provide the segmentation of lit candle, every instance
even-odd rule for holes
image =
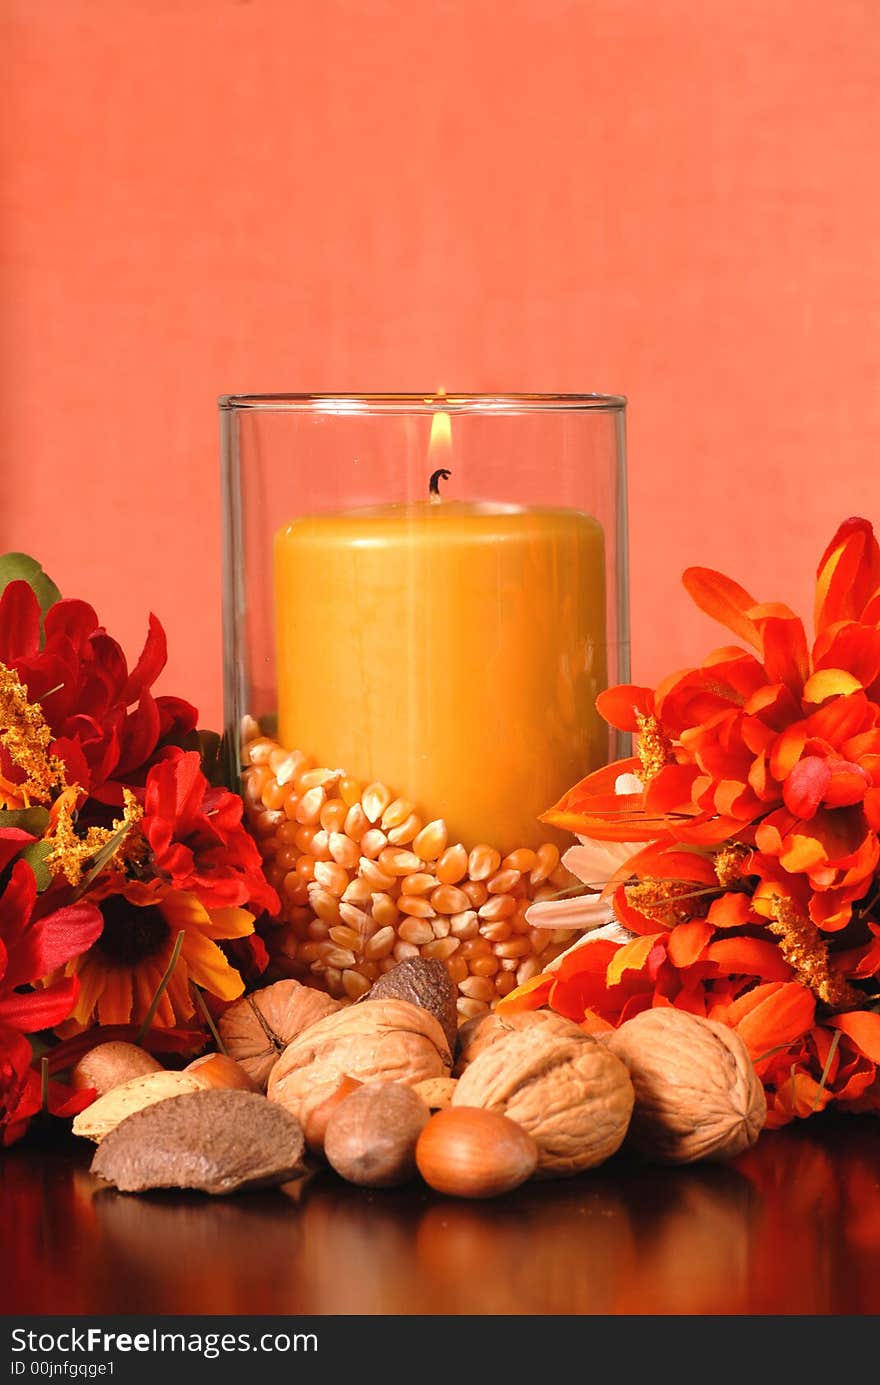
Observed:
[[[604,536],[598,521],[574,509],[459,501],[442,495],[440,469],[449,452],[449,415],[435,414],[430,459],[433,492],[425,500],[298,517],[275,535],[275,577],[279,740],[367,782],[377,780],[414,802],[423,819],[445,817],[451,838],[469,847],[485,841],[504,852],[554,836],[536,818],[574,782],[607,759],[606,729],[595,709],[595,696],[606,686]]]

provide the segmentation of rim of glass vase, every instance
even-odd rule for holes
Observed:
[[[626,396],[595,393],[433,393],[303,393],[225,394],[219,397],[218,404],[221,411],[313,412],[322,413],[465,413],[510,414],[528,412],[624,412],[627,402]]]

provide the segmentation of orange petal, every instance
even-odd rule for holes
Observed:
[[[770,771],[773,778],[780,782],[784,781],[800,758],[806,744],[807,736],[804,722],[798,722],[786,728],[780,735],[774,745],[770,757]]]
[[[708,913],[708,920],[713,927],[730,928],[743,926],[752,920],[752,910],[750,897],[745,894],[731,891],[712,901]]]
[[[814,673],[806,682],[803,689],[803,701],[807,704],[817,705],[823,703],[828,697],[845,696],[860,691],[862,685],[848,670],[825,668]]]
[[[221,999],[230,1000],[237,998],[244,991],[244,983],[240,975],[229,963],[222,951],[211,940],[195,930],[189,930],[184,937],[182,951],[194,982]]]
[[[759,649],[761,645],[760,635],[754,623],[746,613],[756,604],[752,596],[731,579],[713,570],[693,566],[685,571],[682,578],[685,588],[698,607],[712,618],[727,626],[740,638]]]
[[[713,934],[713,927],[705,919],[697,919],[674,926],[668,938],[667,953],[674,966],[681,968],[690,966],[700,958]]]
[[[765,981],[788,981],[791,976],[791,970],[776,944],[754,938],[738,937],[721,939],[708,946],[706,957],[716,963],[725,975],[737,975],[758,977]]]
[[[654,705],[654,694],[652,689],[635,685],[619,685],[601,692],[596,701],[596,707],[602,717],[613,726],[621,730],[633,733],[638,731],[637,714],[647,716],[653,713]]]
[[[587,1008],[580,1026],[587,1034],[595,1034],[609,1032],[613,1030],[614,1026],[595,1012]]]
[[[802,1037],[812,1026],[815,1014],[815,1001],[811,992],[805,987],[795,982],[761,984],[733,1003],[728,1013],[728,1023],[736,1029],[754,1056],[760,1056],[772,1048],[789,1044]]]
[[[254,932],[254,914],[244,908],[234,907],[225,907],[208,910],[210,923],[202,925],[202,931],[211,938],[230,939],[246,936]]]
[[[554,976],[546,974],[542,974],[532,978],[516,988],[498,1001],[495,1007],[496,1014],[515,1013],[521,1011],[541,1008],[547,1001],[554,983]]]
[[[132,987],[131,972],[115,968],[108,968],[105,973],[104,987],[98,999],[98,1017],[101,1025],[126,1024],[131,1019]]]
[[[815,624],[817,632],[838,621],[846,619],[859,619],[866,605],[880,586],[880,552],[870,522],[860,517],[852,517],[841,524],[821,558],[817,573]]]
[[[638,937],[621,946],[607,968],[606,983],[610,987],[619,983],[626,970],[642,970],[653,947],[665,934],[656,933]]]
[[[880,1014],[866,1011],[853,1011],[844,1014],[833,1016],[825,1021],[828,1025],[845,1033],[854,1043],[860,1052],[872,1062],[880,1064]]]

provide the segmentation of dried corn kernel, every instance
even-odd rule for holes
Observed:
[[[456,844],[443,852],[437,863],[435,874],[439,882],[446,884],[455,884],[461,881],[467,873],[468,867],[468,856],[462,844]]]
[[[486,1013],[497,998],[544,969],[570,942],[572,930],[530,929],[525,913],[532,902],[552,896],[571,881],[554,844],[518,848],[503,856],[489,844],[478,844],[469,853],[462,843],[449,844],[445,819],[435,818],[423,825],[416,805],[378,780],[366,787],[341,771],[322,767],[301,751],[287,751],[248,723],[247,743],[243,745],[243,792],[247,821],[258,841],[268,879],[282,894],[282,926],[275,944],[291,974],[318,985],[344,1001],[359,1000],[375,979],[409,956],[441,959],[459,992],[459,1019]]]
[[[501,861],[501,854],[495,849],[486,845],[479,845],[472,850],[468,858],[468,872],[472,880],[486,880],[498,871]]]
[[[447,830],[445,821],[441,819],[436,819],[424,826],[414,839],[412,844],[414,852],[426,863],[433,861],[442,855],[445,850],[447,841]]]
[[[365,789],[361,798],[362,805],[367,817],[371,823],[377,823],[393,799],[389,789],[382,783],[374,782]]]

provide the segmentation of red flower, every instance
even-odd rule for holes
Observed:
[[[79,785],[100,802],[117,806],[123,802],[122,786],[143,786],[146,769],[160,747],[180,739],[196,727],[197,712],[189,703],[173,697],[153,697],[150,689],[167,661],[165,631],[151,614],[147,639],[136,666],[130,672],[122,649],[100,625],[93,607],[79,600],[59,600],[45,613],[45,641],[41,648],[40,610],[36,595],[26,581],[11,581],[0,598],[0,662],[15,670],[25,687],[30,701],[39,703],[55,738],[51,750],[65,762],[70,782]]]
[[[155,871],[178,890],[193,892],[207,909],[250,904],[257,912],[277,913],[281,905],[277,895],[265,880],[258,848],[242,824],[243,804],[240,797],[223,788],[212,788],[202,772],[199,754],[171,748],[147,774],[144,817],[139,825],[153,853]]]
[[[37,1032],[61,1022],[71,1013],[79,989],[76,978],[63,978],[39,989],[26,989],[88,949],[101,933],[102,919],[98,908],[82,903],[62,908],[40,918],[33,918],[37,884],[30,866],[18,861],[0,901],[0,1127],[5,1145],[20,1137],[29,1118],[41,1108],[40,1078],[31,1066],[31,1048],[22,1035]],[[49,1108],[57,1114],[70,1114],[88,1102],[88,1095],[67,1093],[65,1088],[50,1083]]]

